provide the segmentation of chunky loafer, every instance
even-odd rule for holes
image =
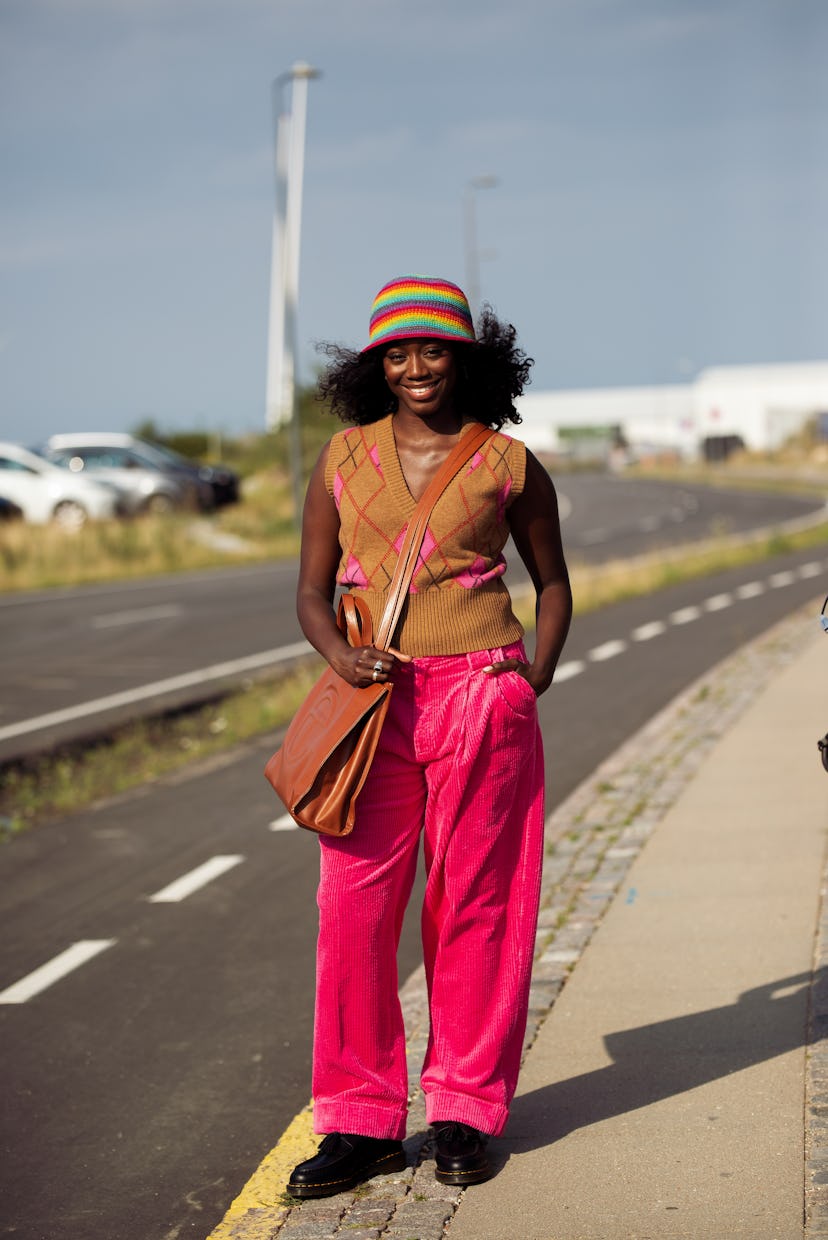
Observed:
[[[487,1137],[473,1127],[457,1122],[434,1123],[435,1177],[439,1182],[450,1185],[463,1185],[480,1183],[490,1178],[493,1172],[485,1151]]]
[[[286,1187],[289,1194],[296,1198],[317,1198],[330,1196],[350,1189],[376,1175],[402,1171],[407,1167],[407,1159],[401,1142],[349,1134],[331,1133],[324,1138],[316,1155],[295,1168]]]

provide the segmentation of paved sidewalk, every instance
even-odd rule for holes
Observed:
[[[523,1074],[507,1132],[490,1146],[499,1174],[491,1181],[463,1192],[435,1183],[417,1077],[427,1031],[421,971],[403,989],[412,1085],[408,1170],[334,1198],[293,1207],[283,1193],[283,1179],[264,1163],[210,1240],[442,1240],[628,1240],[663,1237],[828,1238],[828,982],[828,926],[821,911],[823,854],[828,814],[828,775],[820,765],[815,741],[828,729],[828,641],[816,624],[818,605],[775,628],[702,678],[604,764],[549,820],[542,911]]]

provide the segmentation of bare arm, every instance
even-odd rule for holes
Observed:
[[[562,544],[556,492],[550,477],[532,453],[527,451],[527,472],[524,490],[509,510],[509,524],[516,547],[529,573],[536,592],[536,635],[534,660],[529,664],[521,664],[515,659],[493,665],[492,674],[507,670],[518,670],[540,695],[549,687],[568,632],[572,613],[572,597]]]
[[[304,504],[299,579],[297,593],[297,614],[302,631],[314,648],[319,651],[337,674],[354,686],[363,686],[372,682],[374,664],[380,660],[385,668],[379,679],[386,680],[396,658],[406,658],[395,651],[379,651],[373,645],[356,648],[350,646],[338,628],[333,607],[336,585],[336,573],[341,552],[338,539],[340,523],[336,504],[327,490],[324,479],[328,447],[320,454],[309,483]]]

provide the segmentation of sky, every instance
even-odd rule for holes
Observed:
[[[235,434],[264,428],[274,175],[272,80],[302,60],[322,73],[309,84],[299,306],[300,378],[310,383],[320,362],[315,341],[365,344],[372,296],[391,277],[412,272],[467,283],[463,203],[471,192],[476,211],[480,290],[535,360],[532,390],[683,383],[710,365],[828,360],[828,4],[821,0],[338,0],[0,0],[0,437],[30,444],[59,431],[128,430],[150,417],[163,429]],[[496,186],[468,191],[481,176],[497,178]]]

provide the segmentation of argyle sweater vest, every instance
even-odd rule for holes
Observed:
[[[451,481],[432,511],[412,582],[392,644],[412,656],[453,655],[506,645],[521,638],[524,630],[513,614],[510,597],[502,578],[507,565],[502,552],[509,534],[507,515],[510,505],[523,492],[527,451],[521,442],[496,432]],[[376,633],[405,530],[416,506],[402,473],[390,415],[377,422],[345,430],[332,437],[324,480],[339,512],[341,557],[336,580],[343,588],[359,592],[370,608]]]

